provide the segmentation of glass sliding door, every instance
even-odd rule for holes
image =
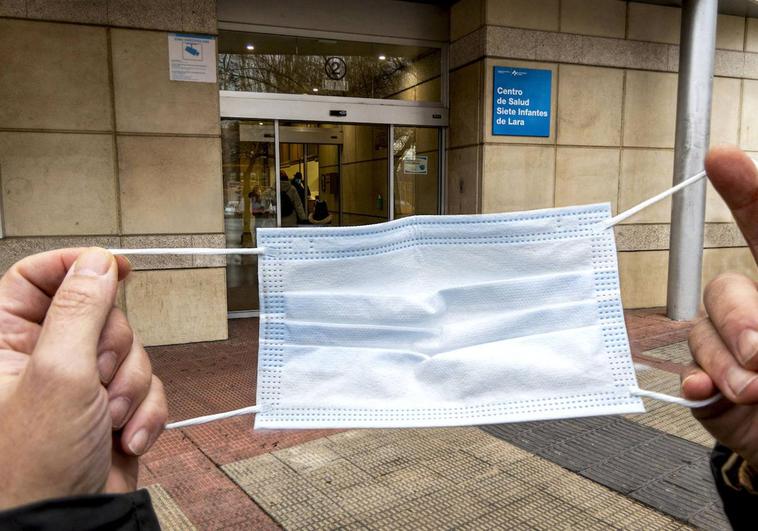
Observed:
[[[440,174],[440,160],[439,129],[428,127],[409,127],[395,126],[393,130],[393,163],[394,215],[395,219],[413,215],[438,214]]]
[[[344,145],[342,161],[341,218],[341,225],[364,225],[389,221],[388,151],[389,127],[384,125],[344,125]]]
[[[267,227],[330,226],[349,226],[373,224],[413,215],[439,213],[441,171],[440,132],[439,128],[359,124],[223,119],[222,124],[223,180],[225,231],[228,247],[256,247],[256,228]],[[259,309],[257,270],[258,258],[253,255],[230,255],[227,260],[227,286],[228,308],[231,315],[246,316]]]
[[[343,126],[339,124],[319,123],[298,123],[281,121],[279,126],[280,136],[280,163],[282,226],[315,225],[325,225],[338,226],[341,222],[340,213],[341,159],[343,151]]]
[[[274,125],[271,121],[226,120],[222,121],[222,142],[224,213],[224,224],[227,247],[256,247],[255,228],[260,227],[275,227],[278,201],[275,178]],[[258,307],[257,255],[229,255],[227,259],[227,292],[228,308],[230,312],[255,311]]]

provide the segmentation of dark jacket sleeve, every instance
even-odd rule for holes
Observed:
[[[94,530],[123,531],[160,531],[160,526],[151,503],[149,493],[143,489],[132,493],[116,495],[98,495],[74,497],[42,501],[0,512],[0,529],[4,531],[45,531],[49,530],[64,531],[90,531]]]
[[[711,469],[718,491],[723,503],[725,513],[735,531],[755,529],[756,521],[756,508],[758,504],[758,497],[751,485],[745,485],[743,460],[737,456],[729,449],[722,445],[717,443],[711,454]]]

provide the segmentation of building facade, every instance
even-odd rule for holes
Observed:
[[[453,4],[378,0],[372,2],[239,0],[132,0],[0,0],[0,44],[5,51],[0,70],[0,271],[31,253],[67,246],[140,247],[254,247],[255,228],[310,221],[340,226],[375,223],[410,215],[502,212],[609,201],[617,213],[672,185],[680,9],[674,6],[616,0],[462,0]],[[134,257],[134,272],[119,294],[119,302],[147,345],[226,339],[227,317],[253,315],[258,307],[255,257]],[[710,144],[731,143],[758,155],[758,20],[748,10],[719,14]],[[616,226],[623,302],[627,308],[665,306],[670,207],[667,200]],[[548,72],[546,129],[537,136],[498,134],[496,75],[504,69]],[[721,198],[708,189],[703,281],[724,270],[755,271],[752,259]],[[211,60],[217,82],[171,81],[170,41],[181,35],[214,36]]]

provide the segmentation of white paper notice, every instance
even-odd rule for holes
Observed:
[[[170,80],[215,83],[217,79],[216,74],[216,42],[215,37],[202,35],[180,34],[168,34]]]

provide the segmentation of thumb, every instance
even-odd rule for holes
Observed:
[[[56,379],[63,377],[69,382],[85,382],[93,377],[99,382],[96,364],[98,340],[115,301],[118,281],[117,263],[112,255],[104,249],[91,248],[84,251],[76,260],[58,288],[46,315],[39,338],[30,361],[35,370],[43,370],[46,377]]]

